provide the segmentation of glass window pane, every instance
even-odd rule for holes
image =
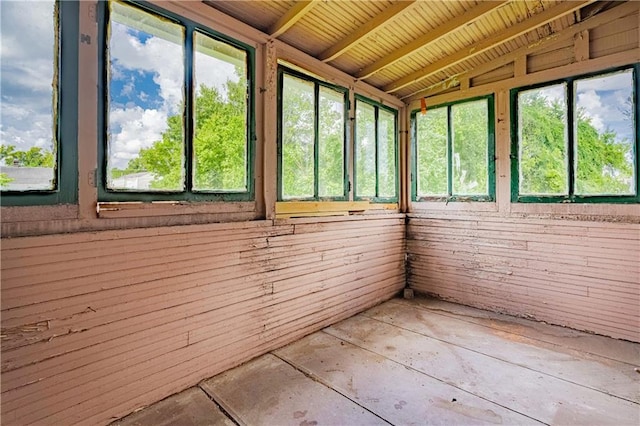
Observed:
[[[458,104],[451,106],[452,122],[452,170],[453,174],[452,185],[452,194],[457,195],[488,195],[488,110],[488,101],[486,99]]]
[[[183,27],[133,7],[110,1],[109,39],[108,43],[109,53],[107,187],[114,190],[175,191],[184,191],[184,147],[183,112],[184,108]]]
[[[282,199],[303,198],[309,198],[314,196],[314,83],[310,82],[285,74],[283,83],[282,106]]]
[[[617,73],[574,81],[576,101],[574,124],[574,132],[576,144],[576,180],[575,193],[579,195],[635,195],[634,148],[636,134],[633,92],[633,73],[631,69]]]
[[[519,195],[568,195],[568,157],[567,90],[565,83],[552,86],[524,91],[518,94],[519,162],[520,177],[519,182]]]
[[[425,115],[416,114],[417,174],[417,197],[432,196],[448,196],[448,179],[447,144],[448,136],[447,107],[428,110]]]
[[[376,153],[375,126],[375,111],[374,107],[366,103],[356,101],[356,131],[355,152],[356,164],[355,195],[363,197],[376,197],[376,166],[375,157]]]
[[[344,108],[345,102],[343,93],[321,86],[319,90],[318,169],[318,197],[337,197],[344,196]]]
[[[395,114],[389,111],[379,108],[378,123],[378,196],[388,198],[397,196],[396,187],[396,137],[395,126],[396,118]]]
[[[58,144],[56,131],[57,97],[58,24],[56,3],[51,1],[27,2],[1,1],[0,6],[0,91],[1,95],[0,106],[0,187],[3,191],[56,190],[56,155]]]
[[[209,191],[228,191],[239,192],[247,190],[247,101],[248,103],[246,52],[197,32],[194,37],[195,51],[194,63],[195,111],[195,121],[193,149],[194,153],[194,177],[193,182],[194,190]]]

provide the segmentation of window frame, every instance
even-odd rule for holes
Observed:
[[[639,107],[640,99],[640,62],[555,80],[511,89],[510,93],[511,145],[511,203],[612,203],[621,204],[640,203],[640,198],[640,137],[638,133],[640,117]],[[576,157],[576,144],[574,130],[575,95],[574,90],[574,82],[593,77],[603,76],[625,70],[632,70],[633,77],[632,81],[634,86],[632,90],[635,107],[634,117],[635,123],[635,141],[632,145],[634,153],[635,195],[575,195]],[[568,195],[519,195],[519,189],[520,179],[518,119],[518,94],[524,91],[542,88],[564,83],[567,87],[567,126],[568,132],[567,149]]]
[[[487,95],[477,96],[431,106],[428,109],[447,108],[447,196],[419,196],[418,191],[417,116],[422,111],[418,109],[411,111],[411,146],[412,150],[411,167],[411,199],[415,202],[431,201],[440,202],[496,202],[496,146],[495,97],[493,93]],[[462,195],[453,194],[453,167],[452,163],[453,143],[451,106],[478,101],[487,100],[487,127],[488,131],[487,150],[487,180],[488,191],[487,195]]]
[[[399,151],[399,122],[398,124],[399,116],[398,110],[356,93],[354,97],[353,140],[353,181],[354,187],[353,192],[355,201],[369,201],[375,203],[399,203],[400,174]],[[374,108],[375,138],[375,161],[376,177],[375,188],[376,194],[374,197],[368,196],[361,196],[357,194],[357,178],[357,166],[358,156],[356,147],[358,139],[357,128],[357,114],[356,114],[358,102],[362,102]],[[395,196],[391,197],[379,197],[379,151],[378,147],[379,139],[378,119],[380,108],[394,115],[394,153],[395,175]]]
[[[115,2],[134,7],[183,27],[185,32],[185,38],[182,46],[184,50],[184,80],[183,93],[185,105],[182,119],[184,135],[184,158],[183,169],[185,173],[185,189],[180,191],[115,190],[107,188],[108,119],[109,73],[108,53],[110,9],[109,5],[113,0],[101,2],[100,12],[99,47],[100,51],[98,64],[100,74],[98,91],[99,109],[98,126],[99,130],[98,169],[99,182],[98,187],[98,202],[136,201],[141,202],[166,201],[209,202],[255,201],[255,158],[256,146],[255,79],[256,69],[255,48],[197,22],[157,6],[141,1],[119,0]],[[247,155],[246,165],[247,191],[193,191],[193,146],[195,127],[195,102],[194,71],[195,53],[194,36],[196,32],[245,51],[247,60],[247,114],[246,121]]]
[[[349,143],[348,133],[349,89],[341,86],[331,84],[280,64],[277,69],[277,202],[315,201],[349,201],[349,175],[348,171],[349,157],[348,147]],[[314,197],[283,198],[283,123],[282,119],[284,78],[285,74],[314,84]],[[321,86],[338,92],[342,92],[344,97],[343,108],[344,126],[343,135],[343,192],[342,196],[324,197],[319,197],[319,157],[318,153],[319,135],[319,95]]]
[[[78,198],[78,85],[79,27],[79,7],[78,2],[56,0],[54,17],[58,17],[57,34],[53,34],[56,40],[56,53],[54,73],[57,77],[53,91],[55,98],[53,112],[54,135],[56,139],[56,146],[55,155],[56,161],[54,173],[56,180],[56,188],[49,190],[35,190],[17,191],[13,190],[1,191],[1,206],[29,206],[44,205],[77,204]]]

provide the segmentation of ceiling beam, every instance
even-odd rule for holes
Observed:
[[[401,48],[369,65],[356,74],[356,78],[360,79],[364,79],[406,57],[430,43],[434,42],[441,38],[462,27],[469,24],[506,3],[506,0],[499,1],[482,1],[479,5],[452,19],[445,24],[438,27]]]
[[[508,41],[568,14],[596,0],[583,0],[579,1],[570,1],[564,2],[543,11],[527,19],[489,37],[464,49],[447,56],[421,69],[385,86],[382,90],[388,93],[395,92],[403,88],[420,81],[445,69],[482,53]]]
[[[599,26],[638,12],[638,4],[634,2],[628,2],[597,15],[586,19],[562,30],[533,44],[526,45],[506,54],[501,56],[494,61],[488,62],[470,70],[467,70],[460,74],[450,77],[446,80],[435,84],[429,88],[410,94],[403,96],[403,100],[408,103],[420,98],[434,96],[440,93],[446,89],[454,86],[462,79],[472,79],[478,76],[506,65],[515,61],[520,58],[524,59],[529,55],[533,54],[543,49],[547,49],[557,45],[561,45],[568,40],[572,39],[576,33],[583,31],[588,31]]]
[[[400,0],[389,7],[380,14],[376,16],[358,29],[341,40],[318,55],[318,59],[324,62],[330,61],[342,54],[366,37],[383,27],[387,23],[407,8],[413,5],[416,0]]]
[[[304,0],[298,2],[272,25],[268,28],[268,34],[273,37],[277,37],[285,32],[297,22],[310,10],[314,7],[318,0]]]

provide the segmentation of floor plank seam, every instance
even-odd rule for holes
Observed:
[[[357,347],[363,350],[379,356],[383,357],[391,362],[399,365],[407,369],[426,376],[459,390],[460,391],[481,399],[500,407],[533,420],[541,424],[549,426],[549,424],[521,412],[515,410],[507,406],[482,396],[460,387],[450,382],[445,381],[435,376],[430,375],[425,372],[390,358],[383,354],[362,346],[350,341],[342,339],[341,337],[331,334],[328,330],[331,328],[327,328],[320,331],[346,343]]]
[[[478,320],[488,319],[489,320],[493,319],[479,316],[475,316],[463,313],[457,313],[438,308],[429,308],[413,304],[409,305],[405,303],[392,300],[390,302],[399,306],[405,307],[410,306],[415,308],[421,311],[456,319],[472,324],[488,328],[494,330],[505,331],[499,328],[493,327],[466,319],[464,318],[470,318]],[[513,335],[527,338],[539,342],[554,346],[568,349],[593,356],[634,366],[635,364],[616,358],[609,357],[601,354],[590,352],[585,349],[579,349],[563,345],[550,341],[518,333],[506,331]],[[558,325],[548,323],[544,321],[534,320],[528,319],[524,317],[514,317],[512,318],[533,322],[533,323],[547,326],[558,327],[579,333],[583,333],[587,336],[609,337],[601,335]],[[490,311],[486,311],[498,315],[509,315]],[[625,342],[634,343],[623,339],[619,339]],[[503,319],[498,319],[498,321],[507,321]],[[544,332],[540,331],[539,333],[544,335]],[[578,338],[583,336],[574,336]],[[509,322],[512,324],[515,322]]]
[[[525,369],[568,383],[598,392],[605,395],[616,398],[638,405],[640,405],[638,402],[624,397],[606,392],[596,388],[579,383],[542,371],[533,368],[523,364],[514,363],[508,360],[484,353],[474,349],[470,348],[445,340],[435,337],[413,330],[390,323],[381,319],[368,316],[365,312],[358,315],[369,319],[389,325],[406,331],[412,333],[447,344],[490,358],[494,359],[501,362],[505,362],[514,366]]]
[[[214,403],[219,410],[232,422],[237,426],[242,426],[242,423],[238,420],[220,403],[215,399],[214,395],[210,394],[201,386],[202,382],[195,385],[206,395],[208,399]]]
[[[316,382],[329,389],[329,390],[338,394],[352,402],[356,405],[388,424],[394,426],[394,424],[389,421],[381,416],[377,413],[369,409],[350,397],[349,395],[345,394],[334,388],[328,383],[321,378],[301,367],[300,367],[286,358],[280,356],[274,352],[271,352],[271,354],[304,375],[306,377]]]

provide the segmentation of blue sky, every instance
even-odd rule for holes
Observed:
[[[110,44],[110,85],[109,126],[110,136],[109,163],[111,167],[125,168],[130,159],[135,158],[141,149],[148,147],[161,138],[162,132],[166,130],[166,123],[168,116],[182,113],[179,108],[183,105],[184,77],[183,47],[178,41],[182,38],[183,28],[163,20],[144,17],[144,22],[151,28],[160,28],[165,32],[173,33],[172,41],[118,22],[123,21],[119,16],[128,16],[131,22],[138,22],[142,20],[139,14],[144,13],[132,8],[119,5],[113,8]],[[233,66],[209,55],[197,53],[196,85],[204,84],[222,89],[227,79],[237,80]]]
[[[27,150],[32,147],[37,146],[49,151],[53,149],[52,86],[54,68],[53,55],[54,38],[53,19],[53,1],[25,2],[0,1],[0,48],[2,59],[0,63],[0,138],[3,145],[14,145],[20,150]]]

